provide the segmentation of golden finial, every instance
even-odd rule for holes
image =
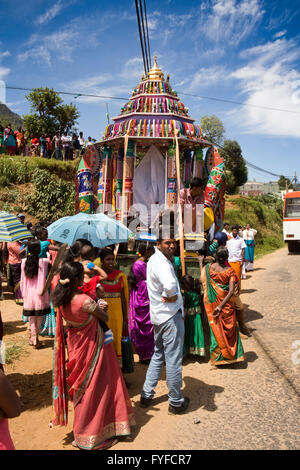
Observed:
[[[161,70],[158,66],[157,61],[157,56],[154,56],[154,65],[148,73],[148,79],[153,80],[164,80],[164,76],[162,71]]]

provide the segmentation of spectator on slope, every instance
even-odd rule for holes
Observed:
[[[53,138],[52,141],[53,144],[54,142],[55,150],[55,159],[57,160],[61,160],[62,158],[62,143],[61,136],[59,132],[57,132]]]
[[[64,132],[64,133],[61,138],[63,153],[63,160],[65,161],[70,160],[71,144],[72,140],[70,136],[68,136],[67,132]]]
[[[47,158],[47,142],[44,134],[42,134],[39,140],[40,148],[40,157],[43,158]]]
[[[15,133],[15,134],[17,149],[17,154],[23,156],[25,153],[25,141],[24,132],[20,126]]]
[[[8,154],[11,155],[11,156],[16,154],[16,141],[14,133],[10,128],[9,133],[6,134],[5,143],[7,151]]]
[[[81,146],[80,143],[78,136],[75,134],[73,134],[72,142],[73,152],[74,152],[73,159],[76,159],[80,157]]]
[[[31,140],[31,152],[32,156],[38,156],[39,154],[39,147],[40,143],[38,138],[34,137]]]

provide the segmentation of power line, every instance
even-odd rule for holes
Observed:
[[[140,7],[140,11],[142,23],[143,37],[144,47],[146,58],[147,67],[147,71],[148,73],[150,69],[149,66],[148,48],[147,46],[145,30],[144,19],[144,14],[143,9],[142,2],[143,1],[139,0]]]
[[[147,77],[147,68],[145,56],[144,46],[142,34],[141,27],[140,15],[139,11],[138,2],[139,1],[135,0],[136,10],[138,25],[140,41],[142,52],[143,61],[144,65],[145,74]]]
[[[119,100],[126,101],[127,99],[128,98],[121,97],[117,97],[100,95],[96,95],[73,92],[68,92],[56,91],[56,93],[61,94],[74,96],[75,98],[82,97],[91,97],[105,99]],[[254,170],[256,170],[275,177],[280,177],[284,175],[279,175],[271,172],[268,170],[263,169],[249,162],[245,159],[244,159],[247,165],[248,166]],[[33,91],[37,89],[33,89],[20,87],[6,86],[5,84],[5,88],[9,89],[27,91]],[[229,152],[228,152],[220,145],[212,141],[211,142],[212,144],[220,148],[226,153],[230,156],[231,156]],[[292,178],[290,177],[284,176],[286,177],[284,178]]]
[[[290,113],[296,114],[300,114],[300,111],[286,110],[287,109],[269,107],[257,105],[253,105],[246,103],[228,100],[222,99],[223,98],[208,97],[197,95],[193,95],[179,91],[179,93],[185,95],[202,99],[205,99],[217,101],[224,102],[232,104],[236,104],[244,106],[260,108],[268,110],[285,112]],[[104,99],[120,100],[124,101],[128,101],[128,97],[124,97],[106,96],[100,95],[88,94],[77,92],[67,92],[55,91],[60,94],[71,95],[75,97],[75,98],[80,97],[92,97]],[[19,87],[15,87],[6,85],[4,86],[0,86],[0,88],[29,91],[33,91],[34,89]]]
[[[258,171],[262,172],[262,173],[270,175],[279,178],[284,175],[279,175],[271,172],[268,170],[263,169],[249,162],[243,157],[242,157],[247,165],[248,166],[252,169]],[[230,157],[234,157],[233,156],[231,153],[224,149],[224,147],[219,144],[218,144],[210,139],[210,143],[211,143],[217,147],[221,148],[224,152],[226,154]],[[286,175],[285,178],[288,178]]]
[[[288,110],[280,108],[276,108],[265,106],[252,104],[241,102],[230,100],[220,98],[210,97],[198,95],[191,94],[180,91],[177,92],[181,94],[182,95],[184,95],[202,99],[204,99],[233,104],[251,107],[268,110],[285,112],[290,113],[296,114],[300,114],[300,111]]]
[[[128,101],[128,98],[120,97],[109,96],[105,95],[100,95],[86,94],[78,92],[73,92],[55,91],[56,93],[61,94],[74,96],[74,98],[83,97],[91,97],[105,99],[119,100],[124,101]],[[15,90],[30,91],[34,91],[38,89],[36,88],[28,88],[9,86],[5,85],[4,87],[0,85],[0,88],[3,88]]]
[[[144,0],[144,7],[146,23],[147,38],[148,50],[149,54],[150,68],[152,67],[151,63],[151,59],[150,44],[149,37],[148,22],[147,15],[146,4],[146,0]]]

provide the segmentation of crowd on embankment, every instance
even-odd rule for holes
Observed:
[[[78,134],[74,133],[70,135],[66,132],[61,133],[57,132],[54,136],[42,134],[39,136],[27,134],[20,126],[17,130],[14,130],[10,124],[3,127],[0,123],[0,155],[3,154],[25,156],[39,156],[42,158],[54,158],[58,160],[72,160],[77,158],[85,151],[87,147],[96,141],[89,136],[86,141],[83,135],[83,131]]]

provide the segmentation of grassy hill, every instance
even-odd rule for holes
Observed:
[[[15,130],[21,126],[23,125],[23,121],[19,115],[13,112],[4,104],[0,103],[0,123],[3,127],[7,125],[9,123],[11,124],[13,129]]]
[[[258,231],[255,240],[256,247],[255,254],[255,258],[262,256],[284,246],[283,235],[283,225],[282,220],[283,206],[283,202],[272,195],[265,195],[256,197],[226,196],[225,213],[225,220],[230,226],[237,224],[244,226],[249,222],[252,227]]]

